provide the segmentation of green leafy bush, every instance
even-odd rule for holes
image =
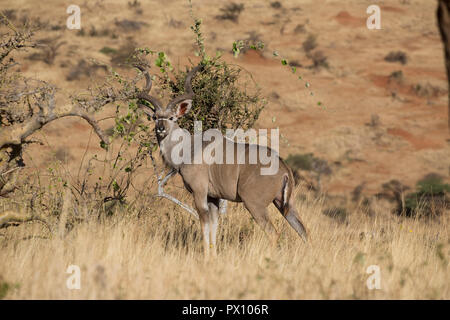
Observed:
[[[238,65],[230,64],[224,61],[219,51],[213,58],[207,55],[201,28],[202,20],[194,18],[194,25],[190,27],[196,36],[195,41],[198,50],[194,53],[201,58],[199,63],[203,65],[203,70],[197,73],[192,82],[192,86],[195,93],[192,109],[186,116],[179,120],[179,125],[193,133],[194,121],[202,121],[203,130],[214,128],[224,131],[228,128],[241,128],[245,130],[252,128],[266,104],[266,100],[261,97],[260,89],[251,76]],[[158,84],[171,98],[184,93],[184,84],[188,70],[177,70],[172,67],[168,58],[163,52],[159,52],[154,64],[159,67],[162,74],[156,77]],[[191,62],[190,70],[198,63]]]
[[[331,174],[331,169],[328,164],[326,160],[315,157],[312,153],[307,153],[305,154],[301,154],[289,155],[286,161],[287,163],[292,169],[297,170],[313,171],[319,174],[323,174],[327,175]]]
[[[289,155],[287,159],[285,159],[286,163],[292,168],[294,176],[297,184],[299,180],[305,180],[305,177],[303,177],[297,172],[300,170],[307,171],[313,173],[313,177],[316,182],[313,184],[311,180],[306,182],[311,185],[310,189],[317,191],[315,192],[320,194],[322,182],[322,177],[331,175],[332,170],[327,161],[314,156],[312,153],[307,153],[305,154],[294,154]]]
[[[443,182],[443,178],[436,174],[429,174],[416,183],[416,192],[406,195],[405,200],[405,206],[404,210],[406,214],[411,216],[416,215],[419,211],[426,215],[440,214],[444,208],[450,204],[446,194],[450,192],[450,185]]]
[[[450,192],[450,185],[446,183],[443,182],[443,178],[440,176],[436,174],[430,174],[426,176],[422,179],[423,180],[418,181],[417,185],[418,189],[418,194],[423,195],[444,195],[446,191],[447,192]]]
[[[286,160],[286,162],[292,169],[296,170],[300,170],[311,171],[312,169],[312,164],[314,157],[312,153],[309,153],[305,154],[290,154]]]
[[[203,129],[217,128],[223,131],[228,128],[241,128],[246,130],[252,127],[258,118],[260,113],[265,105],[265,101],[261,98],[258,89],[253,93],[246,90],[241,84],[242,69],[236,66],[231,66],[223,61],[217,60],[208,64],[202,73],[198,74],[193,82],[193,90],[196,94],[193,103],[192,111],[179,121],[180,126],[193,132],[194,121],[202,121]],[[173,97],[183,93],[186,71],[174,71],[175,80],[168,83],[172,92]]]

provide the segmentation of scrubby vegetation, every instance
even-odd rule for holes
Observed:
[[[297,178],[297,180],[301,180],[302,178],[298,171],[304,170],[303,171],[311,172],[314,174],[315,184],[314,182],[315,187],[313,189],[320,193],[321,187],[322,177],[330,175],[332,173],[332,169],[326,160],[316,157],[311,153],[306,154],[293,154],[289,155],[286,159],[286,163],[292,168],[295,173],[294,174]]]
[[[416,187],[417,191],[406,195],[404,213],[410,215],[414,215],[421,214],[434,216],[441,214],[446,209],[450,209],[450,184],[444,183],[442,177],[436,174],[427,174],[424,178],[417,182]]]
[[[408,59],[406,53],[401,51],[392,51],[387,55],[385,56],[384,60],[388,62],[398,62],[404,65],[407,63]]]
[[[392,180],[382,185],[383,192],[380,193],[376,196],[387,199],[397,204],[396,205],[394,211],[397,215],[412,217],[437,217],[450,208],[450,201],[449,197],[450,191],[450,185],[444,182],[442,176],[432,173],[430,173],[416,183],[415,192],[407,192],[412,189],[396,180]]]
[[[233,22],[238,23],[238,20],[241,13],[244,9],[244,4],[231,2],[231,3],[225,5],[224,7],[220,8],[221,14],[217,15],[215,19],[224,20],[229,20]]]

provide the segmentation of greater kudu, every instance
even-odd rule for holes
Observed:
[[[235,150],[233,163],[225,162],[208,164],[204,162],[199,164],[185,163],[175,163],[172,158],[172,152],[178,139],[173,139],[173,133],[180,128],[176,120],[188,113],[191,107],[194,96],[191,81],[196,72],[203,67],[197,65],[187,74],[185,82],[185,93],[175,98],[164,108],[158,99],[149,95],[152,83],[149,75],[145,70],[146,85],[139,98],[148,101],[152,107],[140,106],[155,122],[155,130],[160,149],[164,162],[180,174],[186,187],[193,195],[196,208],[198,212],[203,233],[205,253],[208,257],[210,248],[213,248],[213,254],[216,255],[216,235],[218,224],[218,216],[219,200],[223,199],[235,202],[242,202],[262,229],[274,240],[278,240],[278,235],[268,216],[267,206],[272,202],[292,227],[305,242],[307,238],[307,232],[300,219],[294,203],[292,193],[294,186],[294,178],[291,170],[271,148],[266,147],[266,152],[275,154],[279,163],[277,173],[269,175],[261,175],[261,168],[265,166],[258,159],[256,164],[242,163],[242,161],[237,161],[239,144],[227,138],[222,137],[221,144],[223,148],[231,148]],[[248,159],[251,148],[260,146],[244,143],[243,149],[246,157]],[[202,149],[206,147],[209,143],[203,142]],[[189,150],[194,155],[194,147]],[[189,139],[193,140],[192,136],[188,134]]]

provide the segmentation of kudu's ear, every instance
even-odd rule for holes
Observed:
[[[185,99],[175,106],[175,116],[178,118],[182,117],[187,114],[190,110],[192,106],[192,99]]]
[[[193,77],[197,72],[203,68],[203,65],[198,65],[188,72],[185,81],[185,94],[179,96],[174,99],[168,104],[166,109],[172,111],[170,112],[178,118],[183,116],[187,114],[190,110],[192,106],[192,101],[195,95],[193,91],[191,82]]]

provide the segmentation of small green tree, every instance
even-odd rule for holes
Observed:
[[[251,76],[239,66],[230,64],[223,60],[221,52],[217,52],[215,56],[211,57],[207,54],[201,29],[202,20],[193,17],[194,23],[191,28],[195,35],[195,41],[197,50],[194,54],[200,58],[199,64],[203,65],[203,69],[194,77],[192,85],[195,95],[191,112],[178,121],[181,127],[193,132],[194,121],[202,121],[203,129],[217,128],[224,132],[227,128],[241,128],[245,130],[253,127],[267,101],[261,97],[260,89]],[[163,52],[158,52],[154,63],[160,69],[161,73],[156,75],[157,83],[164,93],[172,98],[184,93],[184,84],[188,70],[175,70],[172,66]],[[153,55],[157,52],[140,50],[140,54],[148,52]],[[196,65],[191,61],[190,70]],[[134,57],[139,60],[143,58]]]

